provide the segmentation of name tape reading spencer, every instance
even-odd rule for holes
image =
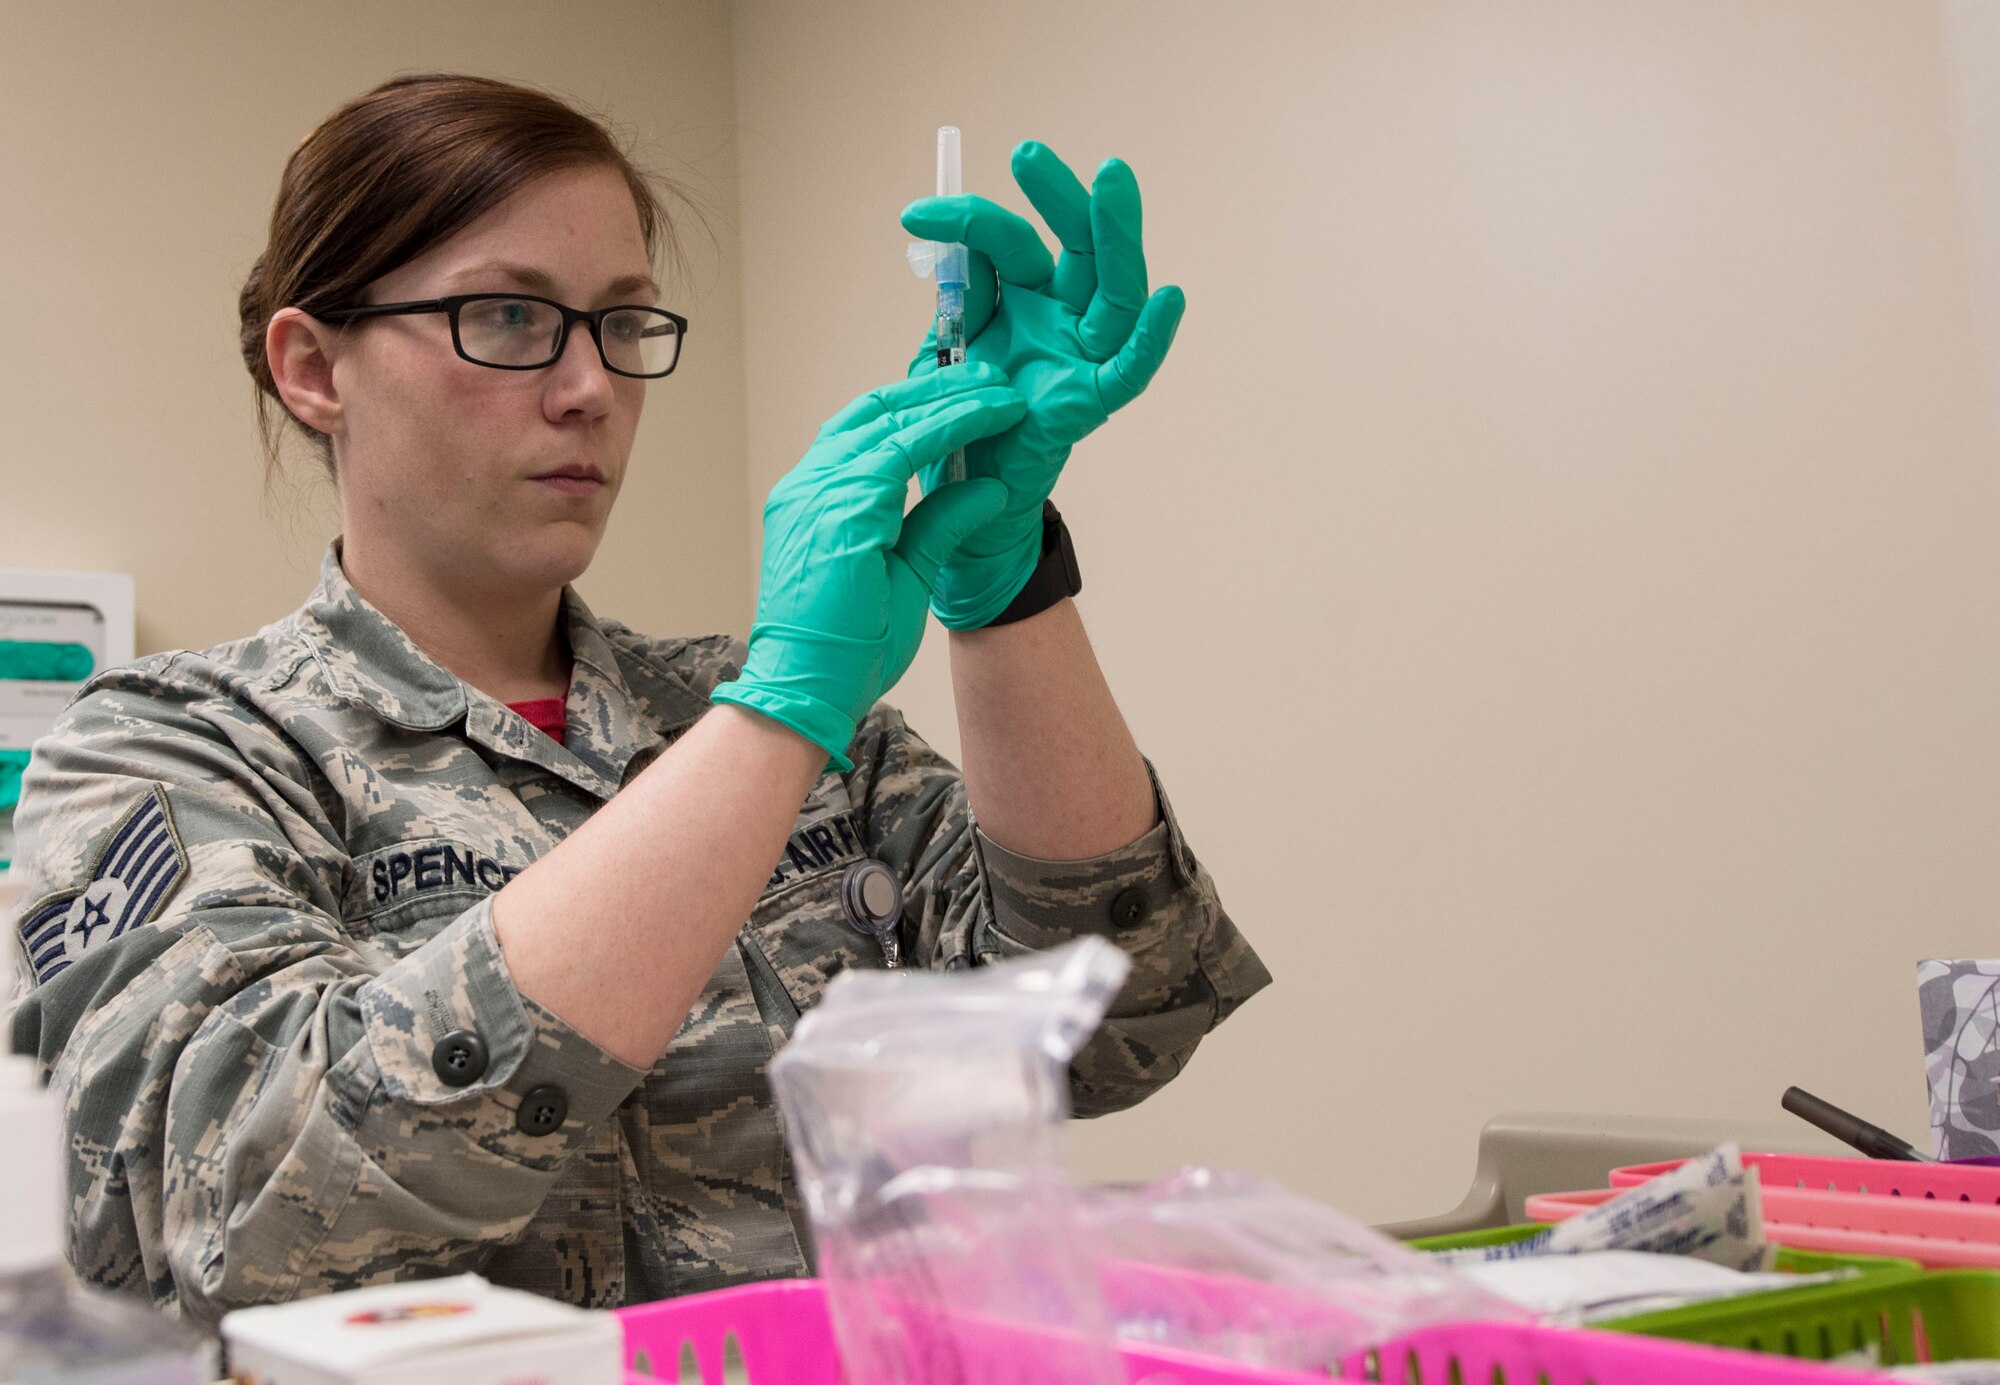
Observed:
[[[766,886],[767,892],[804,875],[815,873],[861,858],[865,854],[858,811],[850,809],[827,817],[794,831]]]
[[[499,890],[526,867],[504,865],[467,847],[462,849],[443,844],[406,851],[383,852],[375,857],[370,870],[372,900],[379,905],[399,899],[404,893],[440,889],[482,888],[490,892]]]

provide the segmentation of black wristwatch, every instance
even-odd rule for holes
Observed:
[[[1039,613],[1062,599],[1076,595],[1081,590],[1081,577],[1069,532],[1053,502],[1044,500],[1041,556],[1028,580],[1008,606],[988,624],[987,628],[1016,622]]]

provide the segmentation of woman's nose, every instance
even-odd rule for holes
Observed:
[[[607,411],[613,398],[612,382],[596,340],[586,325],[578,322],[572,329],[559,357],[549,368],[553,378],[547,394],[551,405],[558,415],[580,410],[597,416]]]

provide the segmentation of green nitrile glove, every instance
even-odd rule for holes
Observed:
[[[1064,249],[1055,263],[1030,222],[985,199],[971,196],[924,198],[905,207],[901,225],[914,236],[969,247],[966,305],[967,359],[999,367],[1029,403],[1020,426],[967,449],[967,477],[994,477],[1005,483],[1009,497],[1001,514],[967,539],[941,571],[932,605],[942,623],[955,630],[981,627],[1002,613],[1039,561],[1043,507],[1073,446],[1146,388],[1164,359],[1186,305],[1181,289],[1166,286],[1148,297],[1138,184],[1128,166],[1115,158],[1102,164],[1090,192],[1048,147],[1031,141],[1016,147],[1011,164],[1016,181]],[[913,378],[935,370],[934,330],[910,368]],[[941,462],[921,472],[926,493],[944,482]]]
[[[905,673],[919,646],[936,572],[966,535],[992,520],[1005,502],[1004,486],[992,479],[973,479],[941,487],[904,516],[908,484],[919,469],[938,465],[954,451],[1012,427],[1026,414],[1026,403],[994,366],[968,364],[894,383],[859,397],[824,425],[803,459],[773,487],[764,509],[764,542],[757,612],[742,673],[712,692],[712,700],[745,706],[771,717],[826,749],[839,770],[853,768],[846,751],[862,716]]]

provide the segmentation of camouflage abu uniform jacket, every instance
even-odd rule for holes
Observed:
[[[838,899],[844,868],[872,855],[904,882],[903,956],[924,967],[972,966],[1096,930],[1114,936],[1136,962],[1132,980],[1072,1075],[1076,1110],[1089,1115],[1133,1104],[1175,1075],[1207,1031],[1269,980],[1172,822],[1096,860],[1055,864],[1014,856],[978,833],[959,774],[884,705],[859,728],[852,772],[818,781],[761,898],[671,1046],[648,1073],[619,1063],[513,987],[490,925],[490,895],[573,830],[707,709],[706,693],[738,667],[742,647],[725,637],[656,641],[595,618],[570,592],[564,606],[574,666],[564,747],[429,659],[345,581],[334,549],[306,606],[251,638],[206,652],[162,654],[96,677],[34,751],[19,812],[17,865],[29,878],[15,937],[34,982],[14,1021],[14,1047],[38,1055],[67,1106],[71,1258],[80,1275],[211,1322],[229,1309],[388,1280],[466,1271],[584,1305],[606,1306],[808,1271],[807,1245],[765,1067],[797,1019],[843,967],[883,965],[880,944],[846,924]],[[573,917],[576,947],[591,945],[588,897]]]

